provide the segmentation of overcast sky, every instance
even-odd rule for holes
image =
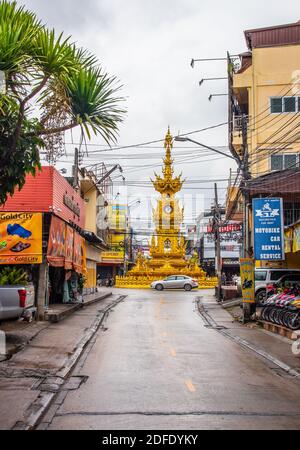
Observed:
[[[204,77],[226,77],[226,66],[224,62],[206,63],[196,63],[194,70],[190,66],[191,58],[210,58],[226,56],[226,51],[235,54],[246,50],[243,30],[298,21],[300,17],[299,0],[280,1],[276,0],[254,0],[250,2],[231,0],[122,0],[24,0],[18,2],[34,10],[43,22],[61,32],[72,35],[75,41],[95,54],[109,74],[116,75],[124,86],[122,92],[126,99],[127,115],[120,131],[119,144],[124,145],[139,143],[163,138],[169,124],[173,134],[188,132],[227,121],[227,97],[217,97],[210,103],[208,97],[210,93],[226,93],[226,81],[208,82],[199,88],[198,81]],[[231,161],[225,159],[214,161],[205,163],[200,159],[177,166],[186,178],[220,179],[227,178]],[[153,168],[137,167],[135,173],[130,165],[157,164],[160,160],[123,160],[126,179],[145,180],[153,173]],[[223,126],[210,132],[195,134],[194,139],[213,146],[227,146],[227,128]],[[135,150],[131,153],[152,152],[159,153],[159,149]],[[225,183],[220,181],[221,195],[225,192]],[[136,196],[146,189],[130,191]],[[93,139],[93,143],[103,144],[100,139]],[[208,198],[212,191],[203,190]],[[181,147],[177,143],[175,151]],[[129,150],[122,153],[128,155]],[[178,156],[177,161],[183,158]]]

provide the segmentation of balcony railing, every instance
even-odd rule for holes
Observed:
[[[242,130],[242,126],[243,116],[241,115],[235,115],[233,118],[233,123],[232,130],[235,132],[241,132]],[[249,122],[250,116],[246,115],[248,116],[244,116],[247,120],[247,125],[249,125]]]

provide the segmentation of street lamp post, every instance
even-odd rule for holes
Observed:
[[[236,157],[221,151],[214,148],[198,142],[188,137],[176,136],[175,139],[175,141],[180,142],[190,142],[202,147],[210,150],[214,152],[222,155],[232,159],[240,165],[242,161],[240,160],[241,159]]]
[[[242,176],[243,198],[244,207],[243,248],[243,257],[249,257],[250,253],[249,232],[248,209],[249,198],[247,186],[247,181],[251,178],[249,170],[248,148],[247,145],[247,120],[246,116],[243,116],[242,127],[243,140],[244,154],[243,159],[238,156],[234,156],[223,152],[214,148],[198,142],[194,140],[187,137],[179,136],[175,137],[175,141],[180,142],[190,142],[200,146],[201,147],[222,155],[228,158],[232,159],[236,162],[238,166]],[[243,302],[243,320],[246,321],[250,319],[250,311],[249,304]]]
[[[127,253],[127,237],[128,223],[128,219],[130,215],[130,209],[134,206],[141,203],[141,200],[139,199],[132,202],[132,203],[127,205],[127,212],[125,218],[125,227],[124,246],[124,253],[123,270],[125,276],[127,272],[126,251]],[[130,228],[130,249],[132,246],[132,233]]]

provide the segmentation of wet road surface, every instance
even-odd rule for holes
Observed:
[[[196,309],[195,298],[199,293],[171,292],[133,291],[124,291],[128,297],[111,312],[104,325],[98,332],[95,340],[77,368],[75,375],[88,376],[87,380],[79,389],[69,392],[54,417],[49,429],[232,429],[300,429],[300,391],[298,382],[278,375],[270,364],[212,329],[208,329]]]

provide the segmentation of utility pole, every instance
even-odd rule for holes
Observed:
[[[249,236],[249,193],[248,186],[247,182],[251,177],[249,169],[249,157],[247,136],[248,134],[247,130],[248,126],[247,117],[244,113],[242,116],[242,130],[243,152],[243,158],[241,166],[242,174],[242,181],[243,203],[244,224],[243,229],[243,257],[248,258],[252,256],[250,241]],[[247,303],[243,303],[243,321],[246,322],[250,321],[251,314],[255,312],[256,307],[255,303],[251,309],[251,304]]]
[[[124,244],[124,258],[123,265],[124,275],[126,275],[127,274],[128,266],[126,259],[126,253],[128,249],[129,262],[130,261],[132,253],[132,230],[130,218],[130,209],[136,205],[137,204],[141,204],[141,200],[139,198],[137,201],[132,202],[132,203],[127,205],[127,209],[125,219],[125,224],[124,229],[125,227]],[[129,241],[129,249],[128,246],[128,239]],[[127,236],[129,233],[129,239]]]
[[[217,184],[215,182],[214,187],[215,195],[215,199],[213,221],[213,228],[215,240],[216,265],[216,269],[218,281],[217,292],[217,301],[220,302],[222,297],[221,293],[222,283],[222,266],[221,257],[220,234],[220,228],[221,216],[219,208]]]
[[[74,189],[77,189],[78,187],[78,179],[79,161],[79,152],[78,148],[75,148],[74,158],[73,175],[73,185]]]
[[[124,253],[123,268],[124,276],[126,276],[127,272],[127,263],[126,259],[127,247],[127,239],[128,221],[128,213],[126,213],[125,220],[125,226],[124,243]]]
[[[247,116],[243,113],[242,118],[243,157],[241,157],[236,153],[231,143],[231,139],[232,123],[229,124],[229,145],[233,155],[230,155],[186,137],[179,136],[175,137],[175,141],[182,142],[188,141],[205,148],[232,159],[236,162],[242,175],[241,191],[243,195],[244,213],[243,242],[243,255],[246,259],[252,257],[252,251],[249,236],[249,213],[248,209],[250,196],[248,182],[251,178],[251,174],[249,170],[249,158],[247,138],[247,131],[248,123]],[[253,310],[249,304],[243,304],[244,321],[250,320],[251,315],[255,310],[255,304]],[[229,104],[229,114],[231,114],[230,102]],[[216,240],[219,237],[215,234]],[[215,209],[216,211],[216,204]]]

